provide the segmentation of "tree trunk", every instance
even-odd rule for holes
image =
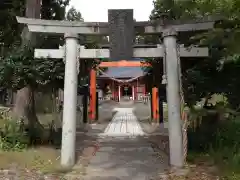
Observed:
[[[24,123],[28,125],[30,129],[28,130],[30,130],[35,127],[40,127],[40,124],[36,115],[35,107],[34,90],[32,87],[28,86],[25,87],[17,91],[15,104],[13,110],[14,117],[18,119],[18,120],[23,119],[24,119]],[[28,18],[40,18],[41,0],[26,0],[26,3],[25,8],[26,6],[25,16]],[[26,28],[24,28],[22,36],[23,41],[21,45],[25,45],[28,41],[31,41],[33,46],[35,44],[34,37],[34,35],[26,30]],[[24,34],[25,30],[27,33]]]
[[[41,124],[40,124],[36,115],[35,106],[34,89],[29,86],[27,86],[17,91],[16,99],[15,104],[13,110],[14,119],[15,118],[18,120],[24,120],[24,124],[28,126],[30,129],[41,128],[42,128]]]

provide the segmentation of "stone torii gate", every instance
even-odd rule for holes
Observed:
[[[63,121],[62,128],[61,166],[70,167],[75,164],[75,152],[76,130],[77,81],[78,65],[78,58],[109,58],[109,49],[85,49],[78,45],[78,34],[104,35],[108,35],[108,23],[77,22],[45,20],[17,17],[17,21],[22,24],[26,24],[30,32],[53,33],[64,34],[65,40],[65,48],[56,50],[46,49],[35,49],[35,58],[45,57],[60,58],[65,58],[65,70],[64,93]],[[177,44],[176,40],[177,32],[198,31],[214,28],[214,21],[209,21],[207,22],[189,23],[173,25],[166,27],[159,25],[153,25],[148,22],[136,22],[135,26],[143,26],[145,33],[162,33],[163,45],[156,48],[134,49],[134,57],[162,57],[166,54],[167,89],[168,114],[169,120],[169,127],[170,165],[178,167],[182,167],[184,164],[183,156],[182,127],[180,112],[179,81],[179,70]],[[204,57],[208,56],[208,48],[192,48],[189,50],[183,47],[180,50],[180,57]]]
[[[164,56],[164,50],[163,45],[158,44],[156,48],[135,48],[133,53],[135,58],[156,58]],[[96,80],[96,72],[93,68],[90,72],[90,99],[89,116],[91,121],[94,121],[96,118]],[[85,49],[83,46],[79,46],[79,52],[78,57],[86,59],[92,59],[109,58],[110,56],[109,49]],[[65,47],[59,49],[35,49],[35,58],[55,58],[64,59],[65,53]],[[151,66],[150,64],[139,61],[135,61],[121,60],[122,61],[106,62],[101,62],[97,67],[136,67]],[[180,51],[180,56],[184,58],[185,57],[197,57],[199,58],[208,56],[208,48],[197,48],[197,47],[189,49],[181,46]],[[158,88],[154,87],[152,89],[152,109],[153,119],[156,120],[158,119],[158,98],[157,94],[158,92]]]

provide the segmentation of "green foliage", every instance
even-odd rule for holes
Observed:
[[[65,17],[65,10],[67,5],[69,5],[69,1],[71,0],[42,0],[41,13],[41,18],[44,19],[59,20],[63,20]]]
[[[10,118],[6,118],[8,119],[1,119],[1,121],[4,121],[4,124],[2,128],[1,127],[0,144],[0,149],[4,151],[18,151],[26,148],[29,143],[29,139],[27,135],[24,133],[23,129],[22,124]]]
[[[172,20],[180,20],[180,21],[210,17],[212,19],[221,19],[217,21],[213,29],[205,32],[192,35],[188,38],[179,36],[178,39],[186,45],[196,45],[209,47],[210,53],[210,57],[193,63],[182,61],[183,83],[184,94],[186,103],[190,106],[194,105],[202,98],[204,98],[216,93],[222,93],[226,95],[232,108],[239,109],[240,105],[240,100],[238,94],[240,86],[238,85],[240,80],[238,63],[239,61],[239,42],[240,36],[239,32],[240,22],[240,0],[192,0],[187,1],[163,0],[154,0],[154,8],[151,14],[150,18],[153,22],[160,19],[165,20],[166,23]]]
[[[64,64],[61,60],[55,59],[34,59],[34,48],[26,46],[20,47],[22,46],[18,46],[12,49],[11,53],[4,57],[0,63],[0,83],[3,87],[7,87],[15,89],[19,89],[25,86],[29,85],[36,88],[40,86],[45,86],[49,85],[57,87],[61,87],[63,83],[64,71]]]
[[[64,72],[64,63],[59,59],[52,59],[44,58],[36,59],[33,52],[34,48],[27,45],[23,47],[19,45],[21,37],[22,26],[17,23],[15,17],[16,15],[20,16],[24,16],[24,2],[12,0],[9,6],[5,6],[1,9],[4,14],[4,18],[2,22],[6,22],[5,24],[1,24],[0,35],[0,41],[4,56],[0,63],[0,84],[2,88],[8,88],[19,89],[27,85],[36,88],[42,87],[46,88],[63,88]],[[70,21],[83,21],[83,19],[80,12],[73,8],[70,9],[65,16],[65,7],[69,4],[69,0],[42,0],[41,17],[43,19],[61,20],[66,19]],[[38,41],[35,47],[38,48],[57,49],[64,43],[63,38],[58,35],[39,34],[37,37]],[[95,61],[82,60],[80,66],[79,80],[81,84],[85,84],[89,75],[89,70],[96,64]],[[86,46],[88,48],[96,48],[98,43],[107,41],[106,37],[87,36],[85,37],[81,36],[80,38],[81,44]]]
[[[201,122],[194,126],[190,126],[188,132],[189,144],[189,148],[190,154],[203,153],[208,154],[210,159],[211,158],[217,163],[221,169],[223,173],[224,179],[233,180],[240,177],[240,142],[240,119],[231,117],[232,116],[226,116],[229,118],[220,118],[222,114],[226,114],[226,111],[224,112],[215,106],[212,110],[203,109],[191,111],[191,116],[195,117],[195,121],[201,119]]]
[[[239,119],[233,121],[224,123],[223,125],[220,125],[216,134],[216,140],[214,144],[213,142],[213,147],[212,147],[215,152],[221,152],[223,156],[224,157],[219,157],[217,158],[222,158],[223,162],[230,166],[233,166],[230,168],[236,168],[234,169],[239,171],[240,163],[240,139],[239,141],[240,133],[240,123]]]
[[[7,52],[8,51],[10,46],[15,42],[20,40],[20,38],[22,27],[18,25],[18,24],[15,17],[18,16],[23,16],[25,8],[24,7],[25,4],[23,0],[11,0],[7,1],[5,0],[3,3],[3,5],[0,5],[0,15],[1,13],[0,20],[0,38],[1,48],[5,49],[4,50],[3,53]]]
[[[13,119],[12,116],[10,109],[3,108],[3,110],[1,107],[0,114],[0,151],[20,151],[27,148],[37,145],[48,145],[53,146],[58,148],[61,143],[61,137],[62,129],[55,126],[59,126],[59,124],[58,124],[53,120],[54,118],[53,114],[45,114],[39,119],[41,119],[41,123],[44,123],[42,128],[36,127],[29,129],[29,127],[25,125],[23,120]]]
[[[9,0],[6,6],[0,7],[2,22],[0,26],[0,40],[2,48],[2,53],[4,56],[0,63],[0,83],[2,88],[10,88],[19,89],[27,85],[37,88],[40,86],[57,87],[63,87],[64,69],[64,65],[62,61],[57,59],[34,59],[33,47],[26,45],[24,47],[20,45],[21,40],[22,26],[18,24],[15,17],[18,16],[24,16],[25,8],[25,1]],[[41,18],[45,19],[62,20],[65,18],[65,7],[69,4],[69,0],[43,0],[42,3],[41,14]],[[38,41],[37,42],[36,47],[41,48],[59,48],[59,45],[63,42],[61,37],[57,35],[50,35],[42,34],[37,37]]]
[[[78,11],[73,7],[71,7],[67,13],[66,18],[67,20],[72,21],[83,21],[83,19],[81,13]]]
[[[48,127],[44,130],[36,128],[32,129],[29,129],[25,127],[22,121],[17,121],[9,117],[1,118],[0,121],[1,125],[0,126],[0,151],[20,151],[24,149],[28,148],[34,145],[44,145],[59,146],[61,143],[61,129],[56,129],[55,126],[54,122],[48,123]]]

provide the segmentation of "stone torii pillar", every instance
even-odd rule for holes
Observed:
[[[179,56],[177,49],[177,44],[176,39],[177,33],[173,28],[169,28],[164,30],[162,34],[163,40],[166,50],[166,63],[167,85],[167,92],[168,114],[168,119],[169,123],[168,127],[169,133],[169,138],[170,160],[170,165],[174,167],[179,167],[179,168],[183,167],[184,163],[183,150],[182,124],[182,123],[180,111],[180,93],[179,70],[178,56]]]
[[[65,67],[64,90],[64,99],[63,114],[62,131],[62,135],[61,158],[61,165],[65,167],[70,167],[74,165],[75,163],[75,149],[76,133],[77,99],[77,87],[78,79],[77,81],[78,69],[78,57],[79,53],[78,42],[78,35],[76,34],[69,33],[65,33]]]

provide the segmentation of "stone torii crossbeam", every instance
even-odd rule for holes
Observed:
[[[42,57],[63,58],[65,54],[65,69],[64,92],[64,102],[63,115],[62,134],[61,165],[69,168],[75,164],[75,151],[76,129],[77,82],[78,64],[78,58],[96,58],[109,57],[109,51],[104,49],[89,49],[79,48],[78,39],[78,34],[104,35],[108,35],[108,23],[76,22],[33,19],[17,17],[17,21],[22,24],[26,24],[30,32],[55,33],[64,34],[65,40],[65,45],[64,49],[52,50],[35,50],[35,57]],[[144,33],[154,34],[157,33],[162,33],[163,42],[164,48],[160,46],[156,48],[144,49],[134,49],[134,57],[163,57],[164,55],[163,49],[166,53],[167,87],[167,99],[168,105],[170,153],[170,165],[178,167],[182,167],[184,165],[182,140],[182,129],[180,111],[179,82],[179,74],[178,55],[176,38],[177,36],[177,32],[196,31],[200,31],[210,29],[214,27],[214,21],[200,21],[196,23],[191,22],[187,23],[174,24],[166,26],[156,25],[152,25],[151,22],[136,22],[134,25],[135,28],[144,27]],[[182,57],[204,57],[208,56],[208,48],[192,48],[189,50],[183,47],[179,50]]]
[[[78,54],[79,57],[85,59],[94,59],[109,58],[110,56],[109,49],[85,49],[84,46],[78,46],[79,51]],[[158,45],[158,47],[156,48],[135,48],[133,53],[135,58],[144,58],[159,57],[163,57],[164,55],[164,50],[162,45]],[[62,59],[65,55],[65,46],[59,49],[35,49],[35,53],[34,54],[35,58],[51,58]],[[191,47],[193,48],[180,47],[180,56],[183,57],[207,57],[208,55],[208,48],[202,47]],[[105,62],[106,65],[109,62]],[[136,62],[138,61],[133,61]]]

